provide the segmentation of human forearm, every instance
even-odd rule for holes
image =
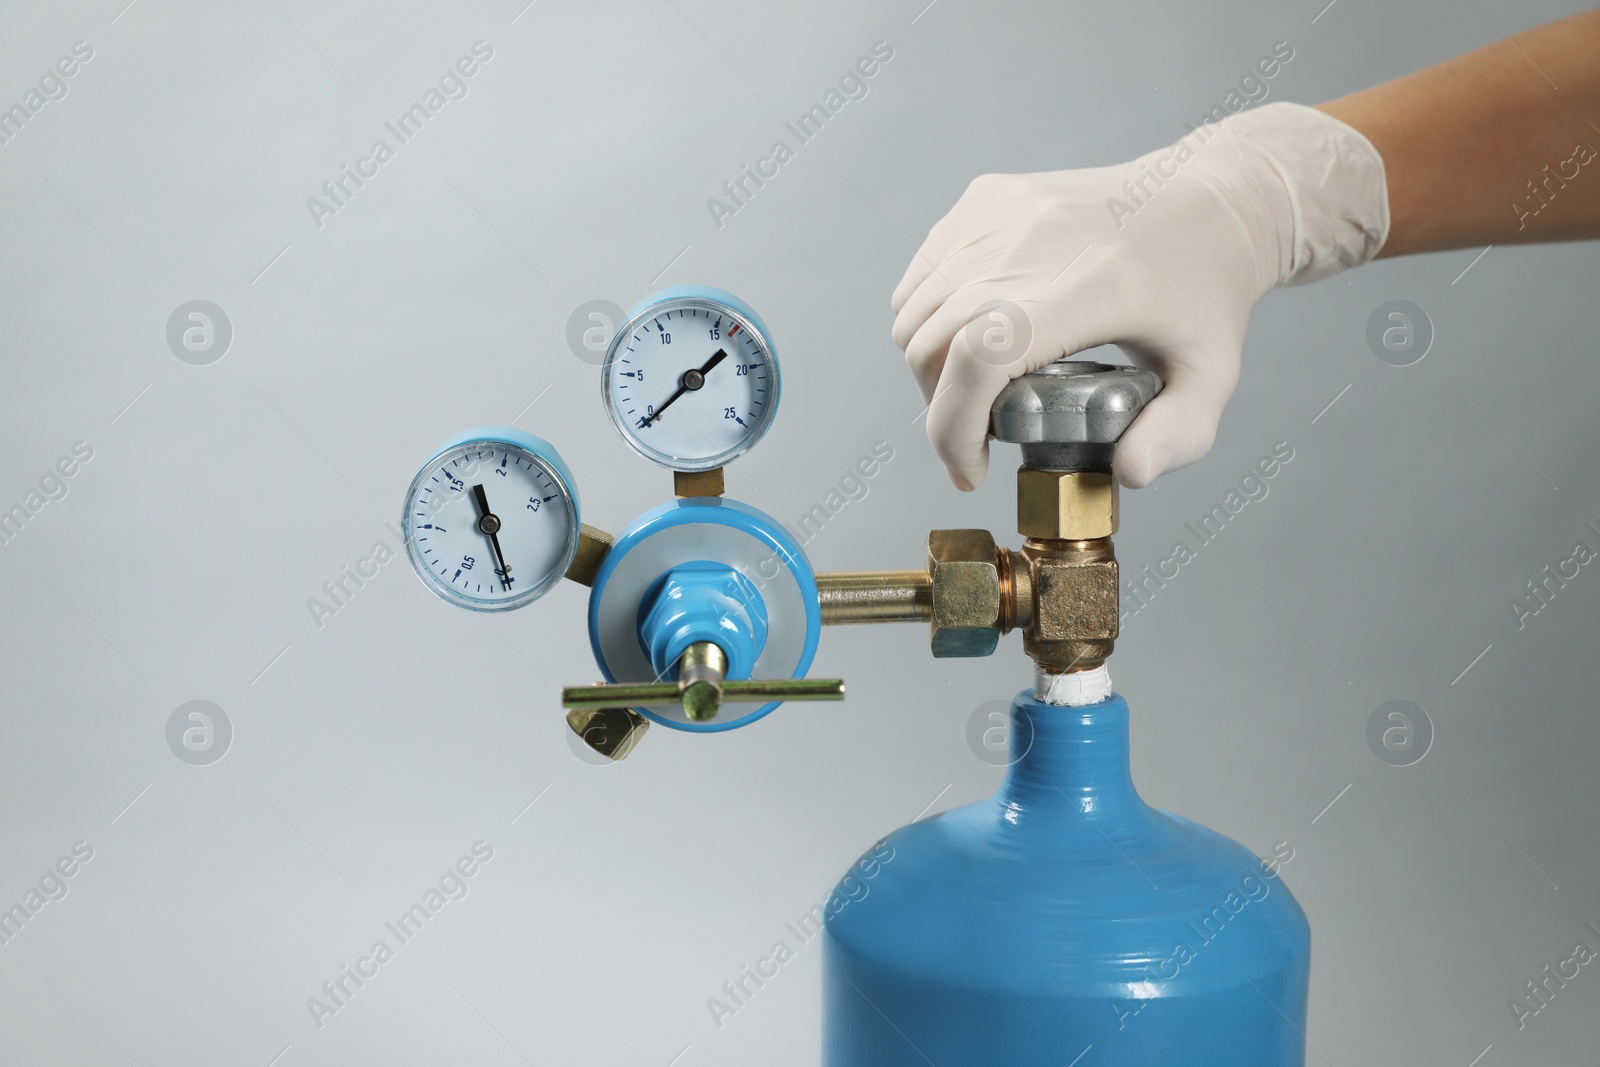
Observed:
[[[1385,161],[1391,223],[1381,257],[1487,244],[1577,239],[1600,237],[1600,9],[1534,29],[1399,79],[1320,105],[1319,109],[1357,129],[1371,141]]]

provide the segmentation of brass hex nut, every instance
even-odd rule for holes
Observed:
[[[1109,537],[1116,532],[1118,524],[1118,486],[1109,471],[1057,471],[1024,467],[1019,469],[1017,477],[1017,499],[1018,531],[1025,537],[1052,540],[1085,540]]]
[[[612,760],[619,761],[628,756],[649,728],[649,722],[629,708],[580,708],[567,711],[566,720],[569,726],[591,749]]]
[[[938,658],[987,656],[995,652],[1002,624],[1002,591],[998,547],[988,530],[935,530],[929,534],[927,551],[931,590],[931,652]]]

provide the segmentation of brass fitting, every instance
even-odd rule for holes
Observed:
[[[1002,606],[1001,633],[1008,633],[1015,629],[1026,629],[1032,626],[1035,616],[1035,586],[1030,563],[1026,555],[1015,550],[1001,548],[998,555],[1002,593]]]
[[[999,548],[988,530],[932,530],[927,543],[927,567],[931,584],[931,652],[939,658],[988,656],[995,651],[1004,616]]]
[[[1118,529],[1118,499],[1117,484],[1109,471],[1089,470],[1046,470],[1023,466],[1017,471],[1017,528],[1022,537],[1046,540],[1090,540],[1110,537]]]
[[[576,708],[567,712],[566,720],[570,728],[593,750],[615,761],[620,761],[628,756],[649,728],[649,721],[630,709],[622,707]]]
[[[995,651],[1000,634],[1022,629],[1025,652],[1051,674],[1084,671],[1103,665],[1119,633],[1119,570],[1109,533],[1116,529],[1116,489],[1108,471],[1069,472],[1023,468],[1019,473],[1019,525],[1027,537],[1020,551],[1001,548],[985,530],[935,530],[928,535],[926,571],[836,573],[817,575],[824,624],[929,620],[932,655],[941,658],[988,656]],[[1106,531],[1095,537],[1038,536],[1029,530],[1058,534]],[[1038,522],[1030,522],[1028,507]]]
[[[674,495],[679,498],[722,496],[725,490],[724,468],[717,467],[706,471],[694,472],[686,472],[674,471]]]
[[[1118,486],[1109,470],[1042,470],[1024,465],[1017,472],[1018,531],[1026,538],[1022,551],[1032,580],[1033,618],[1024,628],[1024,650],[1039,666],[1052,673],[1078,672],[1102,665],[1111,652],[1119,630],[1119,571],[1110,537],[1118,528]]]
[[[592,586],[599,569],[614,543],[613,535],[585,523],[580,525],[580,541],[573,561],[564,576],[586,586]]]
[[[1025,541],[1020,551],[999,548],[987,532],[975,530],[934,531],[928,538],[928,572],[933,653],[937,656],[981,656],[994,652],[1000,633],[1022,629],[1025,650],[1044,671],[1057,674],[1087,671],[1103,664],[1119,634],[1119,570],[1110,538],[1118,529],[1118,488],[1111,470],[1117,440],[1164,387],[1159,375],[1139,368],[1064,358],[1010,380],[991,405],[989,429],[996,440],[1020,444],[1023,463],[1017,474],[1017,526]],[[919,610],[915,581],[894,573],[818,575],[825,622],[897,621]],[[858,602],[872,610],[850,610]]]
[[[1110,538],[1050,541],[1031,538],[1025,541],[1021,554],[1027,561],[1032,580],[1034,617],[1024,631],[1024,650],[1039,666],[1052,673],[1080,672],[1102,665],[1111,652],[1119,631],[1118,566]]]

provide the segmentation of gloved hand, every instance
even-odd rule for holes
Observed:
[[[1214,440],[1218,419],[1237,382],[1243,339],[1251,306],[1273,286],[1309,282],[1362,264],[1377,254],[1388,234],[1389,214],[1382,158],[1363,135],[1319,110],[1276,102],[1199,128],[1174,145],[1120,166],[1048,173],[980,176],[931,231],[893,294],[894,334],[929,406],[926,431],[957,488],[972,490],[986,475],[989,408],[1007,380],[1101,343],[1119,343],[1132,360],[1159,373],[1166,386],[1121,438],[1113,465],[1120,483],[1135,488],[1204,456]]]

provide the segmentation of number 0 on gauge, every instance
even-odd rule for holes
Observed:
[[[755,444],[767,431],[779,406],[780,380],[776,353],[763,323],[745,303],[720,290],[696,286],[663,290],[642,300],[612,339],[602,369],[602,389],[606,410],[624,439],[645,458],[675,471],[696,472],[723,466]]]

